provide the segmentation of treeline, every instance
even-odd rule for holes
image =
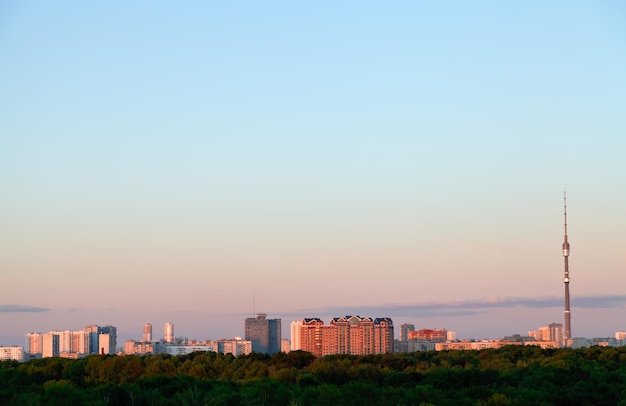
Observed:
[[[178,357],[163,355],[135,356],[106,356],[94,355],[80,359],[46,358],[23,363],[11,361],[0,362],[0,405],[9,405],[329,405],[594,405],[626,405],[626,347],[545,350],[532,346],[510,346],[495,350],[425,352],[362,356],[339,355],[316,358],[310,353],[297,351],[269,356],[255,353],[238,357],[208,352],[200,352]]]

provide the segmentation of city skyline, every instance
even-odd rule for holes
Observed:
[[[608,336],[625,328],[626,258],[619,253],[626,238],[626,192],[621,186],[626,169],[626,121],[622,119],[626,98],[626,6],[618,2],[533,1],[510,5],[490,2],[380,4],[373,2],[330,4],[257,3],[164,5],[146,2],[87,4],[71,1],[61,4],[23,2],[0,5],[0,173],[0,345],[22,345],[24,333],[99,324],[118,326],[120,339],[141,337],[143,323],[152,323],[157,337],[166,321],[175,325],[176,335],[202,338],[244,336],[243,319],[261,312],[283,320],[344,315],[391,317],[397,326],[410,322],[418,328],[449,328],[462,337],[495,338],[563,321],[563,190],[567,190],[567,228],[574,250],[570,259],[572,337]]]
[[[422,320],[436,319],[437,311],[459,311],[458,316],[462,318],[473,316],[482,309],[502,306],[505,310],[523,305],[543,312],[545,308],[555,308],[562,304],[562,298],[554,297],[552,298],[532,299],[524,298],[492,299],[485,301],[475,301],[446,303],[439,303],[435,305],[391,306],[378,308],[374,307],[360,307],[366,311],[375,311],[384,308],[388,310],[394,309],[401,314],[417,314],[421,312],[429,313]],[[230,336],[222,334],[206,334],[205,331],[215,331],[215,327],[208,328],[203,326],[185,331],[200,333],[199,335],[182,334],[178,336],[174,334],[174,324],[166,321],[163,325],[162,338],[157,335],[153,337],[151,333],[152,323],[143,323],[140,329],[141,333],[122,331],[119,336],[121,341],[140,339],[146,341],[147,327],[150,332],[148,341],[155,341],[172,342],[176,339],[189,339],[193,340],[224,339],[235,337],[244,337],[246,328],[242,329],[242,333],[234,333]],[[416,322],[417,318],[399,316],[389,318],[400,320],[414,327],[417,323],[417,329],[439,329],[443,328],[455,330],[455,338],[462,340],[500,339],[506,336],[517,334],[523,335],[537,328],[544,321],[536,325],[528,325],[527,330],[519,328],[506,332],[502,329],[499,335],[493,335],[484,334],[484,325],[478,325],[473,329],[474,335],[465,333],[457,337],[457,331],[450,325],[436,325],[425,322]],[[581,298],[583,303],[580,309],[595,309],[605,307],[605,301],[619,304],[624,300],[623,296],[616,295],[612,297],[589,297]],[[335,311],[327,308],[320,309],[317,313],[284,313],[288,320],[296,321],[308,318],[331,314]],[[25,334],[16,338],[15,343],[9,344],[0,342],[0,346],[23,345],[16,342],[32,333],[40,334],[46,331],[67,331],[76,329],[60,326],[49,328],[28,330]],[[612,332],[601,332],[589,330],[589,334],[577,335],[571,338],[593,338],[612,337],[616,331],[623,331],[619,329]],[[289,337],[291,332],[289,327],[283,325],[282,330],[283,337]],[[347,307],[343,313],[348,317],[359,315],[350,313]],[[401,338],[399,328],[393,338]],[[247,318],[245,323],[256,318]],[[444,320],[451,316],[443,315]],[[307,315],[299,318],[301,314]],[[257,312],[256,319],[260,316]],[[548,324],[558,323],[554,321]]]
[[[336,354],[346,354],[359,355],[451,350],[477,350],[491,348],[500,348],[507,345],[531,345],[543,348],[583,348],[596,345],[616,347],[623,346],[626,332],[618,331],[609,337],[581,338],[569,339],[564,331],[562,323],[551,323],[524,334],[515,334],[495,339],[458,339],[455,332],[444,328],[416,330],[414,324],[401,324],[399,337],[395,339],[393,320],[387,317],[375,318],[352,315],[331,318],[329,325],[315,317],[290,322],[290,339],[280,338],[280,319],[267,319],[265,314],[257,314],[255,318],[246,318],[246,338],[236,337],[228,339],[199,339],[184,337],[171,337],[174,325],[165,322],[164,339],[151,340],[151,323],[143,325],[144,336],[140,339],[126,339],[122,346],[117,346],[117,327],[90,325],[77,331],[59,329],[43,333],[26,333],[24,346],[0,346],[0,361],[9,359],[26,362],[33,359],[55,357],[75,359],[94,354],[141,355],[157,354],[182,355],[200,351],[218,352],[235,356],[246,355],[255,352],[271,355],[277,352],[306,351],[317,357]]]
[[[456,332],[443,328],[415,330],[415,324],[402,324],[398,335],[394,334],[393,320],[389,317],[375,318],[352,315],[331,318],[328,325],[317,316],[290,322],[290,339],[281,338],[281,319],[267,319],[267,314],[258,314],[253,318],[245,318],[245,338],[239,337],[217,339],[213,338],[175,337],[172,323],[166,322],[162,339],[152,339],[152,323],[144,323],[142,339],[128,338],[118,347],[117,327],[111,325],[105,326],[89,325],[80,330],[57,329],[46,332],[30,332],[25,335],[25,346],[0,346],[3,353],[0,359],[11,358],[19,361],[37,358],[59,356],[66,358],[77,358],[91,354],[162,354],[180,355],[198,351],[208,351],[231,353],[235,356],[255,352],[271,355],[281,351],[285,352],[300,350],[311,352],[316,356],[336,354],[370,354],[458,349],[498,348],[509,343],[513,345],[537,345],[543,348],[588,347],[593,345],[612,346],[623,345],[625,331],[616,331],[612,336],[600,337],[579,337],[569,338],[565,332],[562,323],[552,323],[524,333],[495,338],[458,338]]]

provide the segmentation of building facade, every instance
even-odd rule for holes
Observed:
[[[214,341],[210,340],[198,341],[186,341],[182,340],[172,343],[168,343],[164,341],[153,342],[127,340],[124,347],[124,354],[145,354],[149,353],[160,354],[168,354],[176,356],[188,354],[194,352],[216,352],[228,354],[232,354],[233,356],[246,355],[252,353],[252,343],[247,340],[242,340],[239,336],[232,339],[222,339]]]
[[[564,332],[563,325],[559,323],[552,323],[548,325],[540,327],[535,331],[531,331],[527,334],[534,339],[539,342],[555,342],[558,348],[563,347],[567,344],[564,338]]]
[[[304,320],[301,320],[297,321],[293,321],[290,326],[291,332],[291,350],[295,350],[300,349],[302,348],[301,343],[301,329],[303,321]]]
[[[251,341],[252,345],[252,351],[255,352],[270,354],[270,355],[281,351],[281,340],[282,336],[281,331],[281,319],[267,319],[267,314],[259,313],[253,318],[247,318],[245,321],[245,339]]]
[[[95,352],[102,354],[115,354],[117,351],[117,331],[116,327],[109,325],[101,327],[98,328],[98,335],[99,341],[98,346]]]
[[[223,339],[216,341],[215,346],[217,348],[217,352],[225,354],[232,354],[233,356],[246,355],[252,353],[252,342],[248,340],[243,340],[239,337],[232,339]]]
[[[286,338],[282,338],[281,341],[281,352],[287,353],[290,351],[291,347],[291,342],[290,340]]]
[[[98,341],[100,332],[99,331],[99,326],[94,324],[84,327],[83,331],[85,331],[87,335],[87,341],[88,339],[87,348],[88,348],[87,352],[88,354],[93,353],[97,353],[98,351],[99,345]]]
[[[124,353],[128,355],[135,354],[135,355],[152,354],[156,354],[155,346],[155,342],[149,341],[144,341],[126,340],[124,344]]]
[[[506,346],[514,345],[517,346],[538,346],[544,349],[549,348],[557,348],[557,343],[548,341],[543,342],[531,341],[525,342],[519,341],[497,340],[481,340],[477,341],[465,341],[445,342],[435,343],[435,351],[456,350],[473,350],[496,349]]]
[[[43,334],[43,340],[42,357],[56,357],[60,355],[59,336],[58,332],[51,332]]]
[[[320,318],[306,318],[292,323],[292,350],[301,350],[310,352],[319,357],[334,354],[353,354],[357,355],[393,353],[393,321],[389,318],[374,318],[354,316],[332,318],[327,326]]]
[[[173,324],[168,322],[169,323],[165,323],[164,328],[164,341],[168,343],[173,343],[175,338],[174,333],[174,326]]]
[[[34,356],[38,355],[41,356],[43,351],[43,337],[42,333],[27,333],[25,337],[25,342],[24,353],[30,355]]]
[[[144,342],[148,342],[152,341],[152,327],[151,323],[145,323],[143,327],[143,332],[142,339]]]
[[[166,343],[164,344],[157,344],[158,349],[158,353],[168,354],[173,356],[177,356],[189,354],[193,352],[206,352],[210,351],[215,352],[215,348],[211,345],[205,345],[199,344],[195,345],[183,344],[178,344]]]
[[[437,342],[442,342],[447,341],[447,329],[421,329],[416,331],[410,331],[407,333],[408,337],[408,340],[415,340]]]
[[[408,339],[408,333],[411,331],[415,331],[415,325],[413,324],[405,323],[400,326],[400,341],[407,341]]]
[[[0,361],[14,360],[21,362],[24,360],[24,351],[22,347],[16,346],[0,346]]]
[[[81,330],[75,331],[67,330],[61,331],[53,330],[45,334],[39,333],[28,333],[25,337],[24,355],[28,358],[50,357],[61,356],[68,358],[76,358],[83,355],[95,353],[113,354],[116,353],[116,347],[117,331],[116,327],[110,325],[102,327],[95,325],[90,325]]]

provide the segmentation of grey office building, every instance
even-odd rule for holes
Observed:
[[[260,353],[273,354],[281,351],[281,319],[267,319],[266,314],[258,313],[255,318],[247,318],[245,321],[245,339],[251,341],[252,345],[252,351]]]

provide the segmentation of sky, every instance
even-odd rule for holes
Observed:
[[[206,2],[79,2],[9,1],[0,3],[0,345],[24,345],[24,333],[83,328],[87,324],[116,325],[119,341],[141,337],[143,323],[150,322],[158,339],[165,321],[175,324],[175,336],[218,339],[244,335],[244,319],[260,312],[282,320],[283,336],[289,338],[289,322],[306,317],[330,318],[349,314],[392,318],[398,331],[401,323],[413,323],[418,328],[448,328],[462,338],[496,338],[563,321],[563,192],[567,191],[573,337],[606,337],[626,328],[626,215],[626,7],[622,1],[530,1],[518,2],[480,1]]]

